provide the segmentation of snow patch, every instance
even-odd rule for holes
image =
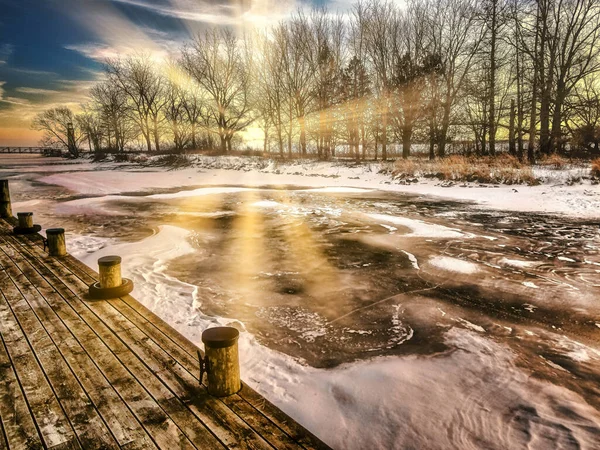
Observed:
[[[429,264],[440,269],[448,271],[456,272],[464,274],[470,274],[475,273],[479,271],[479,267],[475,264],[470,262],[455,258],[444,256],[437,256],[432,258],[428,262]]]
[[[441,225],[428,223],[420,220],[383,214],[365,214],[370,218],[379,221],[387,222],[403,226],[412,230],[411,232],[402,236],[418,237],[441,238],[462,238],[471,237],[473,236],[464,233],[457,229],[449,228]]]

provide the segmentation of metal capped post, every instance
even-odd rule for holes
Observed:
[[[213,396],[220,397],[232,395],[238,392],[241,388],[238,346],[239,331],[235,328],[231,327],[214,327],[204,331],[202,335],[202,340],[205,346],[205,355],[203,359],[199,353],[200,365],[200,381],[202,382],[203,374],[207,372],[207,379],[208,393]]]
[[[46,230],[47,239],[47,243],[49,251],[49,255],[57,257],[61,256],[65,256],[67,253],[66,249],[65,232],[64,228],[52,228]]]
[[[121,257],[116,255],[112,255],[98,258],[99,274],[99,282],[96,282],[89,286],[89,293],[91,298],[98,299],[105,299],[121,297],[130,293],[133,289],[133,282],[126,278],[122,278],[121,273]]]
[[[9,186],[9,181],[5,179],[0,180],[0,218],[12,218],[12,213],[10,193]]]

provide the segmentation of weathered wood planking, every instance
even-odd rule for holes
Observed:
[[[0,222],[0,448],[123,448],[127,449],[168,448],[327,449],[326,445],[245,384],[238,394],[222,399],[212,398],[198,381],[199,372],[196,346],[130,296],[104,301],[87,300],[87,286],[98,280],[98,274],[71,256],[53,258],[43,252],[41,235],[13,236],[9,221]]]

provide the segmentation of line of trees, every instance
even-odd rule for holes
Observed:
[[[410,0],[402,7],[386,0],[359,1],[345,16],[320,8],[298,13],[274,27],[247,35],[237,35],[228,28],[212,28],[197,36],[166,64],[158,64],[146,56],[126,57],[105,61],[105,79],[92,88],[90,101],[77,116],[61,108],[42,113],[34,120],[34,128],[46,131],[49,141],[65,142],[61,134],[66,118],[77,125],[77,142],[96,151],[121,151],[139,144],[149,151],[199,149],[215,149],[225,154],[232,151],[241,132],[251,127],[262,132],[263,150],[284,157],[298,156],[326,159],[342,152],[358,159],[388,157],[393,153],[408,157],[418,148],[428,149],[430,158],[446,156],[450,147],[492,156],[505,148],[518,158],[534,162],[537,155],[582,148],[598,154],[600,137],[600,107],[598,73],[600,69],[600,2],[596,0]]]

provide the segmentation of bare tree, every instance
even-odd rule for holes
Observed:
[[[148,55],[143,54],[119,59],[111,59],[106,61],[105,66],[109,81],[113,86],[118,86],[129,99],[131,103],[129,110],[132,118],[136,123],[146,143],[148,151],[152,151],[152,141],[154,141],[155,150],[160,151],[160,128],[163,117],[162,112],[165,97],[163,90],[164,81],[162,76],[155,70],[155,66],[151,59]]]
[[[246,128],[252,121],[250,96],[251,74],[249,57],[250,53],[230,30],[220,29],[211,29],[199,35],[183,49],[181,61],[182,66],[193,79],[206,91],[209,98],[208,108],[215,124],[216,132],[220,139],[220,147],[222,154],[231,150],[231,144],[234,134]]]
[[[102,126],[104,130],[103,134],[106,141],[106,147],[110,150],[124,151],[127,144],[138,137],[139,130],[134,121],[131,120],[130,107],[127,96],[120,87],[107,80],[99,83],[92,88],[91,93],[91,102],[92,108],[96,111],[102,122]]]
[[[430,134],[437,144],[439,156],[444,156],[455,103],[473,66],[475,57],[482,41],[482,29],[478,25],[476,18],[474,1],[469,0],[432,0],[427,9],[429,13],[427,21],[430,32],[432,53],[441,57],[441,69],[438,76],[430,77],[434,93],[431,98],[435,103],[432,108],[441,108],[440,117],[435,119],[433,127]]]
[[[43,140],[46,144],[57,145],[74,152],[74,156],[78,156],[78,149],[85,136],[82,132],[76,120],[75,114],[68,107],[56,107],[44,111],[40,113],[33,119],[32,128],[35,130],[44,132]],[[69,129],[73,128],[74,150],[69,142]]]

